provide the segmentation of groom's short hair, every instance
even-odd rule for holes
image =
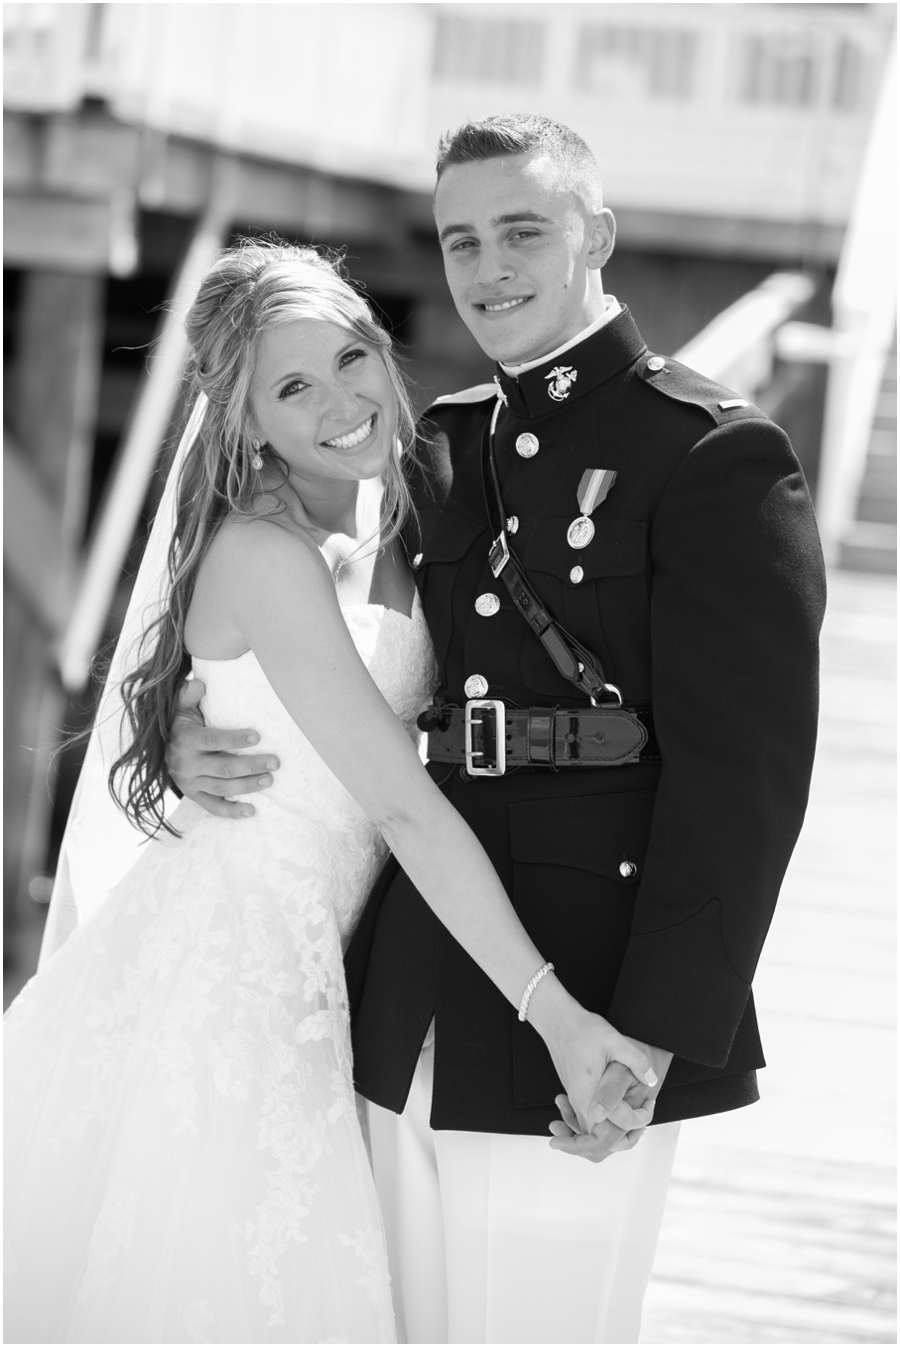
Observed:
[[[592,152],[584,140],[567,126],[537,114],[513,113],[468,121],[455,130],[442,134],[438,146],[436,169],[438,182],[448,166],[537,152],[547,155],[559,172],[563,186],[579,197],[591,215],[602,209],[602,187],[599,168]]]

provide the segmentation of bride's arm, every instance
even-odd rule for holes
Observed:
[[[330,769],[378,827],[407,874],[441,922],[517,1009],[526,986],[545,960],[524,929],[480,843],[424,770],[413,743],[369,676],[343,621],[330,572],[316,548],[272,523],[258,521],[221,533],[213,547],[214,584],[203,592],[226,609],[221,618],[244,637],[283,704]],[[547,1044],[573,1105],[587,1125],[595,1089],[609,1060],[623,1062],[639,1077],[653,1076],[650,1060],[602,1018],[585,1011],[553,976],[547,976],[533,992],[528,1017]]]

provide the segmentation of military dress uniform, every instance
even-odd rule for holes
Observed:
[[[347,957],[357,1089],[377,1107],[399,1115],[418,1091],[435,1137],[454,1134],[465,1148],[479,1133],[495,1159],[420,1160],[445,1192],[459,1189],[467,1165],[481,1173],[463,1209],[491,1206],[504,1164],[517,1201],[487,1235],[471,1223],[451,1237],[445,1212],[431,1211],[436,1229],[444,1223],[450,1341],[636,1341],[635,1305],[616,1308],[614,1272],[600,1274],[593,1254],[582,1268],[576,1250],[594,1237],[582,1231],[543,1287],[543,1298],[568,1299],[561,1264],[594,1286],[603,1303],[570,1320],[539,1321],[540,1250],[529,1253],[519,1223],[530,1217],[557,1244],[565,1218],[544,1189],[523,1199],[536,1146],[590,1208],[619,1201],[619,1244],[605,1254],[614,1266],[634,1239],[634,1206],[658,1227],[671,1159],[653,1140],[673,1121],[745,1106],[757,1099],[756,1072],[764,1063],[750,986],[805,808],[815,746],[818,636],[824,607],[824,570],[809,494],[787,436],[757,408],[683,365],[650,353],[624,307],[598,330],[515,378],[500,368],[494,383],[439,400],[425,416],[412,486],[417,514],[404,537],[436,652],[441,681],[429,719],[430,773],[482,842],[530,936],[572,995],[627,1035],[675,1053],[649,1133],[634,1150],[595,1167],[548,1150],[546,1140],[560,1084],[543,1043],[439,923],[402,871],[387,869],[365,912]],[[598,766],[582,759],[580,716],[591,703],[561,674],[488,563],[492,534],[482,463],[490,423],[506,538],[546,608],[597,660],[647,734],[639,754]],[[593,1183],[616,1186],[628,1165],[657,1170],[659,1200],[638,1190],[598,1198]],[[416,1277],[437,1302],[443,1294],[417,1249],[394,1255],[403,1297]],[[508,1266],[504,1291],[464,1291],[475,1261]],[[470,728],[468,762],[459,757],[461,716],[472,700],[494,701]],[[406,1185],[421,1207],[415,1243],[420,1247],[429,1215],[425,1171]],[[498,747],[516,715],[517,764],[497,773]],[[609,492],[586,514],[584,482],[602,471]],[[406,1325],[412,1341],[440,1340],[438,1320]],[[636,1273],[637,1319],[656,1234]],[[477,1324],[458,1303],[465,1295],[479,1303]],[[497,1160],[499,1143],[518,1146],[511,1159]]]

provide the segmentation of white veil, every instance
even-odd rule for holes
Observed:
[[[128,730],[121,690],[122,681],[136,662],[135,656],[146,627],[156,617],[166,593],[168,552],[174,531],[179,478],[187,456],[197,436],[208,401],[201,392],[180,441],[152,527],[104,687],[66,825],[41,949],[40,964],[56,951],[74,929],[101,906],[107,895],[139,857],[141,845],[153,845],[130,821],[108,793],[109,770],[128,742]],[[167,814],[176,802],[170,795],[165,802]]]

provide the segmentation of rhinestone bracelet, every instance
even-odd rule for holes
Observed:
[[[540,968],[528,983],[523,993],[517,1017],[520,1022],[525,1022],[532,994],[539,983],[546,975],[554,970],[554,963],[547,962]]]

